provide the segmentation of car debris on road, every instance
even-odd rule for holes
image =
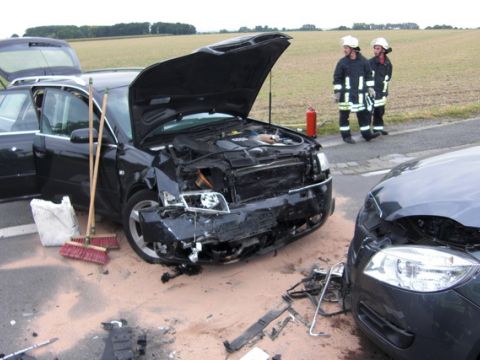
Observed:
[[[312,270],[309,275],[288,289],[282,297],[282,303],[278,306],[268,312],[255,323],[245,330],[242,334],[232,341],[224,341],[225,350],[230,353],[235,352],[247,344],[256,342],[266,334],[272,341],[276,339],[281,332],[291,320],[299,320],[308,329],[307,331],[310,336],[324,336],[328,338],[329,334],[322,332],[315,333],[314,331],[318,315],[327,317],[342,314],[349,311],[344,300],[345,291],[343,279],[344,264],[339,262],[327,270],[315,267]],[[310,322],[304,319],[293,307],[294,300],[304,298],[308,298],[316,308]],[[268,333],[265,332],[265,328],[273,321],[286,312],[288,312],[288,316],[282,320]],[[337,304],[341,309],[329,312],[320,307],[324,301]]]

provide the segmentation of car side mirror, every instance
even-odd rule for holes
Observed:
[[[81,144],[85,143],[89,143],[89,129],[87,128],[83,128],[79,129],[76,129],[72,131],[70,137],[70,141],[73,143],[77,143]],[[93,129],[93,140],[95,143],[98,139],[98,134],[96,129]]]

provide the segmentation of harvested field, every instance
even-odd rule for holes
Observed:
[[[358,31],[350,33],[358,37],[365,56],[372,57],[370,41],[377,36],[386,36],[394,50],[390,55],[394,68],[393,77],[386,121],[401,121],[439,117],[466,117],[480,113],[480,83],[474,80],[480,78],[480,59],[476,56],[480,51],[479,37],[480,30],[398,30],[394,31]],[[320,121],[332,121],[336,123],[337,109],[332,99],[332,75],[336,63],[343,54],[338,40],[348,32],[291,32],[292,44],[274,67],[272,81],[273,109],[272,116],[275,123],[291,126],[303,126],[306,105],[313,105],[318,112]],[[172,36],[72,42],[85,69],[109,67],[144,66],[188,53],[202,46],[241,34],[208,34],[210,35]],[[268,78],[253,108],[252,116],[261,119],[268,119]]]

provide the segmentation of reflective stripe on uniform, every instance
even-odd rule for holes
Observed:
[[[365,108],[364,104],[351,104],[350,109],[351,112],[359,112],[365,110]]]
[[[341,126],[339,127],[340,131],[350,131],[350,127],[348,126]]]
[[[374,125],[373,130],[380,131],[384,129],[384,127],[382,126],[375,126]]]
[[[387,98],[385,96],[380,99],[375,99],[374,102],[374,107],[378,107],[385,106],[386,102],[387,102]]]
[[[369,125],[365,126],[360,127],[360,131],[367,131],[371,128],[370,127]]]
[[[386,78],[384,82],[382,83],[384,83],[383,92],[386,93],[387,91],[388,85],[389,83],[387,79],[388,76],[386,76]]]
[[[342,89],[342,85],[340,84],[334,84],[333,89],[337,91],[337,90],[341,90]]]
[[[365,110],[366,108],[364,103],[354,103],[346,101],[342,102],[339,102],[338,105],[339,110],[344,111],[359,112]],[[348,94],[347,92],[346,95]]]
[[[364,98],[364,94],[362,93],[358,95],[359,103],[359,104],[363,104]]]
[[[366,81],[366,86],[369,87],[374,87],[375,84],[373,80],[368,80],[370,81]]]
[[[345,87],[346,89],[350,89],[351,88],[350,85],[350,78],[347,76],[345,79]]]
[[[370,112],[371,110],[372,112],[373,102],[370,96],[367,96],[366,99],[367,110]]]
[[[362,76],[360,76],[359,79],[358,89],[361,90],[363,90],[364,81],[364,77]]]

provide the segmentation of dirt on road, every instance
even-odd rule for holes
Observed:
[[[39,307],[25,329],[27,335],[34,331],[40,339],[59,337],[58,341],[34,353],[40,359],[69,359],[67,354],[76,352],[81,345],[96,340],[98,349],[102,348],[100,323],[121,318],[148,332],[148,359],[239,359],[256,346],[271,355],[280,354],[282,359],[385,359],[375,348],[360,336],[350,314],[318,319],[317,331],[327,332],[331,337],[311,337],[303,324],[297,321],[290,321],[277,339],[273,341],[267,336],[229,355],[225,350],[223,340],[233,340],[268,311],[281,304],[281,294],[304,277],[314,265],[328,266],[343,260],[353,233],[354,224],[345,218],[340,210],[343,199],[337,198],[337,211],[322,228],[275,253],[234,264],[219,266],[205,266],[200,274],[193,276],[182,275],[163,284],[161,280],[162,274],[170,269],[160,265],[151,265],[144,262],[130,249],[121,230],[108,223],[98,224],[99,232],[114,230],[119,234],[122,249],[110,252],[111,260],[105,267],[64,258],[58,254],[58,248],[43,248],[39,240],[34,253],[20,260],[2,265],[0,270],[48,266],[58,267],[69,274],[69,280],[57,287],[58,291]],[[315,309],[307,300],[296,300],[292,306],[305,318],[310,321]],[[285,318],[285,313],[278,320]]]

